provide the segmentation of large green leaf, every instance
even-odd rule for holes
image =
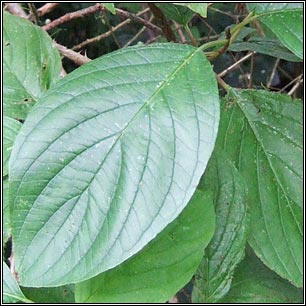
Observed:
[[[191,279],[201,261],[203,254],[203,250],[211,239],[214,232],[215,221],[214,208],[210,193],[205,193],[197,191],[186,208],[183,211],[178,218],[163,231],[148,245],[139,253],[119,266],[80,284],[76,284],[76,301],[82,303],[122,303],[126,302],[131,303],[162,303],[168,300]]]
[[[235,90],[227,97],[227,101],[223,101],[222,118],[220,122],[220,135],[217,146],[222,146],[235,163],[236,166],[243,176],[247,185],[251,217],[251,228],[249,242],[256,253],[265,264],[280,275],[298,286],[302,285],[303,242],[302,235],[302,214],[303,192],[302,184],[303,162],[302,146],[303,136],[302,120],[303,116],[301,100],[293,100],[287,95],[273,93],[261,90],[247,90],[239,91]]]
[[[219,302],[226,304],[241,304],[254,303],[258,304],[263,303],[271,303],[280,304],[284,303],[291,304],[298,303],[303,304],[303,290],[295,287],[285,280],[281,278],[262,264],[260,260],[256,257],[254,253],[249,250],[246,257],[237,268],[234,276],[231,289],[227,295]]]
[[[12,148],[13,148],[13,144],[16,137],[22,124],[18,121],[9,117],[5,116],[3,118],[3,171],[3,176],[6,176],[8,173],[8,164]]]
[[[219,120],[218,90],[211,66],[201,51],[189,46],[173,44],[157,44],[149,47],[138,46],[118,51],[84,65],[59,82],[57,86],[48,92],[33,109],[16,139],[10,161],[10,189],[13,218],[13,232],[16,266],[22,285],[31,287],[42,286],[53,286],[86,280],[119,264],[136,253],[178,216],[191,197],[205,168],[214,146]]]
[[[19,286],[6,263],[3,262],[3,302],[6,303],[15,303],[20,302],[31,303],[32,301],[26,298],[21,291]]]
[[[262,4],[257,4],[248,4],[248,7],[255,10],[259,20],[261,22],[271,30],[281,42],[285,46],[301,59],[303,59],[303,3],[290,3],[268,4],[269,3]]]
[[[58,81],[61,68],[61,63],[59,54],[57,50],[53,45],[51,39],[47,33],[27,20],[4,12],[3,29],[3,94],[4,114],[10,117],[15,118],[24,119],[32,106],[42,94]]]
[[[234,166],[227,158],[225,153],[220,150],[214,152],[208,166],[200,185],[201,190],[213,190],[216,215],[216,230],[213,239],[205,250],[205,254],[196,275],[192,295],[192,301],[198,303],[215,303],[226,294],[230,287],[234,269],[244,256],[244,250],[247,238],[249,225],[249,218],[247,212],[246,190],[243,180],[240,174]]]

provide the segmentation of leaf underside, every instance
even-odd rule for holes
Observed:
[[[132,47],[112,53],[81,67],[62,80],[44,95],[31,112],[16,139],[10,162],[10,197],[16,269],[19,274],[21,284],[25,286],[55,286],[85,280],[116,266],[136,253],[178,216],[191,197],[205,168],[214,146],[219,120],[218,92],[212,69],[202,52],[190,46],[171,44],[159,44],[148,47]]]

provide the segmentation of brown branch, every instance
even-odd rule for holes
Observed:
[[[224,76],[229,72],[237,68],[240,64],[241,63],[248,59],[250,57],[257,52],[253,51],[252,51],[242,58],[226,69],[217,75],[220,77],[223,77]]]
[[[129,18],[127,19],[116,26],[114,27],[112,27],[112,29],[102,34],[92,38],[87,39],[79,44],[73,47],[72,50],[79,50],[87,45],[92,43],[97,42],[111,35],[116,31],[121,28],[133,21]],[[149,11],[149,8],[146,9],[136,14],[139,16]]]
[[[40,16],[40,17],[45,15],[53,10],[58,6],[59,6],[60,3],[48,3],[44,5],[38,9],[37,10],[38,16]]]
[[[54,43],[55,47],[57,48],[62,55],[71,60],[78,65],[82,65],[87,63],[91,61],[87,56],[84,56],[70,49],[66,48],[66,47],[55,42]]]
[[[152,12],[164,35],[168,41],[176,42],[176,38],[175,35],[172,30],[170,25],[161,9],[156,6],[155,4],[150,2],[148,5]]]
[[[137,13],[136,15],[126,11],[120,9],[116,9],[116,13],[117,15],[125,17],[142,24],[153,31],[157,34],[159,34],[159,35],[163,33],[162,30],[162,29],[148,21],[137,16],[139,15]]]
[[[27,14],[25,12],[23,8],[22,8],[20,3],[5,3],[6,7],[12,14],[23,18],[27,18]]]
[[[81,18],[82,18],[87,15],[92,14],[98,11],[104,11],[107,9],[101,4],[98,3],[93,6],[77,11],[70,13],[65,14],[65,15],[57,19],[42,27],[43,29],[47,31],[52,29],[57,26],[67,22],[74,19]]]

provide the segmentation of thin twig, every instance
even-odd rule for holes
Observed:
[[[62,55],[71,60],[78,65],[82,65],[87,63],[91,61],[87,56],[84,56],[70,49],[66,48],[66,47],[55,42],[54,43],[55,47],[57,48]]]
[[[193,46],[197,47],[198,45],[198,44],[193,35],[187,23],[185,26],[185,30],[189,37],[191,41]]]
[[[114,32],[113,33],[113,28],[109,21],[109,20],[106,14],[105,13],[103,17],[106,23],[110,30],[109,31],[111,32],[111,36],[112,36],[114,41],[118,48],[119,50],[121,47],[118,40],[117,39]]]
[[[93,6],[77,11],[70,13],[68,13],[63,16],[59,18],[54,20],[41,28],[45,29],[44,30],[48,31],[59,25],[60,25],[74,19],[81,18],[82,18],[87,15],[92,14],[98,11],[105,11],[106,9],[102,4],[98,3]]]
[[[148,29],[144,26],[143,26],[140,31],[127,42],[123,47],[124,48],[125,48],[131,45],[136,39],[140,37],[145,30],[146,30]],[[150,20],[149,18],[149,22],[152,22],[154,18],[154,16],[151,16]]]
[[[254,64],[254,52],[251,57],[250,64],[250,70],[248,80],[248,84],[247,86],[250,90],[252,87],[253,76]]]
[[[182,26],[175,21],[173,19],[174,26],[175,24],[175,29],[177,32],[180,38],[180,40],[182,44],[186,44],[187,40],[184,35],[183,31],[182,30]]]
[[[279,93],[283,92],[290,86],[294,83],[303,78],[303,74],[302,74],[298,76],[292,80],[281,89],[280,88]]]
[[[72,49],[73,50],[79,50],[88,45],[89,44],[97,42],[109,36],[114,32],[128,24],[133,21],[129,18],[127,19],[116,26],[114,27],[110,30],[102,34],[92,38],[87,39],[79,44],[74,46]],[[136,14],[139,16],[149,11],[151,9],[147,8],[146,9]]]
[[[21,6],[21,4],[19,3],[5,3],[6,7],[12,14],[20,17],[25,18],[27,17],[27,15],[24,10]]]
[[[272,70],[269,80],[266,86],[268,87],[266,88],[270,88],[270,87],[275,76],[276,71],[280,61],[279,57],[278,59],[276,59],[275,63]]]
[[[142,24],[153,31],[157,34],[162,34],[162,30],[159,27],[144,19],[139,17],[139,14],[136,14],[136,15],[126,11],[119,9],[116,8],[116,13],[117,15],[125,17]]]
[[[28,2],[28,6],[30,10],[31,14],[30,14],[33,20],[36,25],[39,25],[39,18],[36,7],[35,6],[31,1],[29,4]]]
[[[240,64],[241,63],[245,61],[253,55],[257,53],[254,51],[251,52],[247,54],[247,55],[243,57],[239,60],[229,67],[225,69],[225,70],[218,74],[219,77],[223,77],[224,76],[228,73],[237,68]]]
[[[302,82],[303,84],[303,78],[302,76],[304,75],[300,75],[298,81],[297,79],[296,83],[288,93],[288,95],[291,95],[289,96],[293,95],[298,88],[301,84]]]

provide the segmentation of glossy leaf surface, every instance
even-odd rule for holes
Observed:
[[[41,95],[58,81],[61,68],[61,63],[59,54],[56,48],[53,46],[52,41],[48,34],[39,27],[34,25],[28,20],[3,12],[3,105],[4,115],[8,116],[12,118],[25,119],[30,109]]]
[[[243,179],[240,174],[234,166],[228,159],[225,153],[220,150],[215,150],[212,156],[199,187],[202,190],[209,190],[213,191],[216,214],[216,229],[213,238],[205,250],[205,254],[201,264],[195,276],[192,298],[192,303],[215,303],[227,293],[230,287],[233,273],[237,265],[244,256],[244,250],[247,238],[249,226],[249,217],[247,213],[247,202],[246,191]]]
[[[189,204],[174,222],[169,225],[149,244],[140,252],[130,259],[119,266],[113,269],[82,283],[76,285],[76,301],[82,303],[114,303],[118,302],[123,303],[160,303],[165,302],[175,295],[185,284],[189,282],[200,263],[203,254],[203,250],[211,239],[214,231],[215,221],[214,207],[210,194],[196,191]]]
[[[251,224],[249,243],[263,262],[271,269],[298,286],[302,285],[303,242],[302,235],[302,213],[303,193],[302,182],[303,164],[302,143],[303,139],[302,118],[302,104],[300,100],[293,100],[287,95],[255,90],[245,90],[239,91],[235,90],[227,97],[227,101],[223,101],[220,129],[220,135],[217,146],[224,148],[228,155],[233,161],[246,182],[248,191],[248,201],[250,206]]]
[[[147,47],[137,46],[112,53],[81,67],[62,80],[39,101],[27,119],[16,140],[11,157],[10,170],[10,193],[13,216],[13,230],[16,266],[22,285],[31,287],[42,286],[48,287],[86,280],[123,262],[141,249],[178,216],[190,199],[205,168],[214,146],[219,118],[218,90],[211,66],[201,51],[190,46],[171,44],[160,44]]]

